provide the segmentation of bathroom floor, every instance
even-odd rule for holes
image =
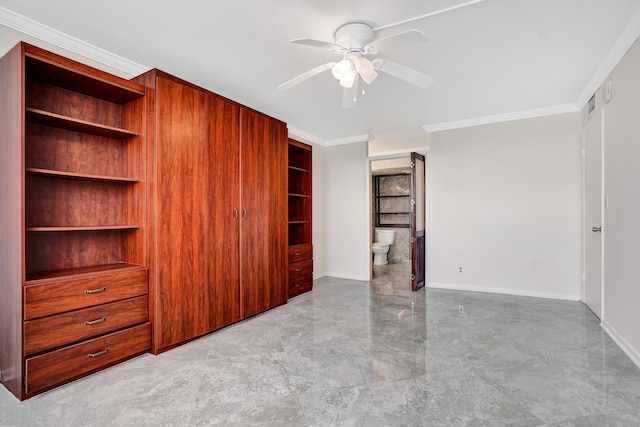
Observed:
[[[596,318],[582,303],[431,289],[409,292],[409,276],[403,264],[376,267],[372,283],[324,277],[315,282],[313,292],[296,297],[287,304],[157,356],[147,354],[21,403],[0,387],[0,426],[191,426],[195,425],[272,426],[479,426],[640,426],[640,370],[601,329]]]

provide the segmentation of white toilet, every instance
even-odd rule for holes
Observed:
[[[395,231],[386,229],[375,230],[376,238],[376,242],[372,246],[374,257],[373,265],[384,265],[388,264],[387,255],[390,249],[390,245],[394,243],[395,237]]]

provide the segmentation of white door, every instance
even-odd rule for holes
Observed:
[[[584,150],[584,243],[585,280],[584,289],[584,301],[591,310],[600,318],[602,317],[602,224],[603,200],[602,161],[603,127],[603,112],[598,112],[585,127],[583,136]]]

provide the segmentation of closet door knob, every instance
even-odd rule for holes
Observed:
[[[234,208],[233,211],[234,209],[234,221],[237,221],[238,219],[238,208]]]
[[[247,208],[245,208],[247,207],[243,208],[243,220],[246,220],[247,218]]]

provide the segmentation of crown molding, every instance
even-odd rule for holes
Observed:
[[[361,135],[357,135],[349,137],[345,137],[341,138],[325,140],[324,146],[333,146],[349,144],[363,142],[367,142],[371,140],[371,135],[367,134],[363,134]]]
[[[33,37],[107,66],[127,74],[133,77],[148,71],[150,67],[146,67],[73,37],[12,11],[0,6],[0,24],[12,29]]]
[[[555,106],[541,108],[509,113],[495,115],[442,123],[429,125],[424,125],[423,129],[429,133],[468,127],[519,120],[548,116],[576,112],[580,111],[576,104],[564,104]]]
[[[302,141],[300,142],[310,142],[318,145],[325,146],[325,141],[321,138],[308,132],[302,130],[298,128],[288,125],[288,134],[290,138]]]
[[[423,147],[419,147],[404,149],[396,150],[378,151],[380,152],[369,153],[368,158],[371,160],[392,159],[409,155],[413,152],[424,155],[427,155],[429,151],[429,147],[425,146]]]
[[[326,140],[315,135],[290,125],[289,124],[288,129],[289,137],[302,140],[302,142],[310,142],[325,147],[349,144],[370,141],[372,135],[366,134],[358,135],[347,137]]]
[[[616,41],[610,49],[602,62],[586,85],[575,104],[581,109],[586,105],[588,101],[599,88],[605,80],[613,71],[617,65],[635,42],[640,36],[640,7],[625,27]]]

